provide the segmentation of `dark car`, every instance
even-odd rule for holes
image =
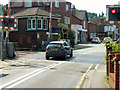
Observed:
[[[61,58],[65,60],[67,59],[67,55],[70,55],[71,58],[73,55],[73,50],[72,49],[66,41],[52,41],[54,42],[50,42],[50,44],[48,44],[47,48],[46,46],[46,57],[47,61],[50,57],[56,57],[54,58],[58,57]]]

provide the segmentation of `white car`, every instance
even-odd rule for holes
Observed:
[[[103,41],[104,43],[110,41],[111,41],[113,40],[109,37],[105,37]]]
[[[99,37],[95,37],[92,39],[92,43],[101,43],[101,42]]]

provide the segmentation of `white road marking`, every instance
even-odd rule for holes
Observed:
[[[46,67],[36,70],[28,74],[18,78],[8,83],[1,86],[0,85],[0,89],[3,88],[11,88],[29,79],[47,70],[54,67],[59,65],[65,62],[58,62],[60,63],[50,65]]]
[[[96,71],[99,65],[98,63],[95,67],[95,69]]]
[[[83,52],[84,53],[76,52],[73,54],[85,54],[96,53],[96,51],[94,51],[85,53]]]

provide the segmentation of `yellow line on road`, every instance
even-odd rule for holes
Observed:
[[[82,84],[84,80],[86,75],[92,67],[93,65],[92,63],[88,69],[87,69],[86,73],[84,73],[82,77],[76,87],[76,88],[80,88],[80,87]]]

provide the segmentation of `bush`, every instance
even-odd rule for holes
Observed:
[[[75,32],[71,29],[69,29],[68,32],[68,39],[70,40],[70,44],[73,48],[75,44]]]
[[[111,51],[116,51],[120,52],[120,43],[116,44],[115,42],[111,41],[108,43],[105,44],[110,48],[111,48]]]
[[[60,28],[60,34],[58,36],[58,40],[62,39],[62,36],[63,32],[61,31],[65,29],[67,30],[67,36],[68,37],[64,38],[63,39],[66,39],[67,42],[69,38],[70,42],[70,44],[73,48],[75,44],[75,34],[74,30],[70,29],[67,25],[60,23],[58,25]]]

